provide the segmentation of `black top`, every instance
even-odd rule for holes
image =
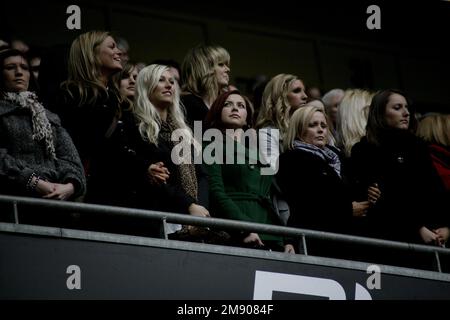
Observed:
[[[301,150],[296,149],[287,151],[280,156],[279,169],[277,176],[277,181],[284,196],[290,207],[290,216],[288,222],[288,226],[333,232],[346,232],[347,225],[352,215],[352,208],[350,196],[342,180],[333,169],[333,168],[317,155]]]
[[[415,136],[406,132],[392,132],[383,141],[380,146],[368,142],[365,137],[353,147],[350,162],[352,169],[352,180],[358,193],[356,196],[362,198],[367,197],[367,188],[374,183],[377,183],[382,194],[374,207],[369,210],[367,217],[369,227],[368,234],[374,237],[410,242],[421,241],[418,237],[418,231],[423,225],[431,229],[438,227],[448,226],[447,219],[441,213],[443,207],[448,209],[448,204],[444,203],[444,188],[433,166],[425,143]]]
[[[181,101],[184,106],[186,110],[186,119],[189,126],[193,129],[194,121],[204,121],[209,110],[208,106],[204,103],[203,99],[193,94],[181,95]]]

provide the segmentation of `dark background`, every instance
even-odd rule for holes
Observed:
[[[67,52],[71,42],[77,35],[93,29],[110,30],[127,39],[131,47],[131,59],[148,63],[159,58],[171,58],[181,62],[187,50],[201,42],[220,44],[230,52],[232,59],[232,80],[243,92],[250,94],[257,78],[269,78],[279,73],[291,73],[300,76],[308,86],[318,86],[325,92],[336,87],[345,88],[358,87],[376,90],[384,88],[398,88],[403,90],[413,99],[420,112],[435,111],[450,112],[450,93],[449,86],[450,64],[447,46],[450,28],[450,1],[429,1],[421,3],[409,1],[372,2],[364,1],[352,2],[332,1],[260,1],[250,0],[234,1],[164,1],[115,0],[111,1],[54,1],[26,3],[15,1],[1,2],[0,38],[7,40],[14,36],[22,39],[32,46],[39,47],[53,62],[56,51]],[[80,5],[82,26],[81,30],[69,30],[65,27],[68,16],[65,11],[69,4]],[[370,30],[366,28],[367,6],[377,4],[381,10],[381,30]],[[51,69],[65,69],[62,64]]]

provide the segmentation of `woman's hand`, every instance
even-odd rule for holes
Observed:
[[[356,217],[365,217],[367,213],[367,211],[370,205],[369,201],[358,202],[354,201],[352,202],[353,216]]]
[[[284,252],[286,253],[295,254],[295,250],[293,245],[291,244],[286,244],[284,247]]]
[[[189,214],[194,216],[203,217],[210,217],[209,211],[204,207],[200,205],[193,203],[189,206],[188,210]]]
[[[450,231],[448,227],[442,227],[440,228],[434,229],[433,231],[437,236],[437,245],[442,246],[444,246],[448,239],[450,234]]]
[[[424,243],[429,244],[433,242],[433,243],[437,243],[438,235],[434,232],[428,229],[427,227],[423,226],[419,229],[419,233]]]
[[[150,181],[150,183],[155,184],[166,183],[169,178],[170,172],[169,174],[169,170],[165,167],[163,162],[158,162],[153,164],[152,164],[148,167],[147,174],[148,177]]]
[[[54,183],[49,182],[45,180],[41,180],[41,178],[36,185],[35,190],[40,196],[45,196],[55,191],[55,187]],[[35,183],[35,178],[34,177],[32,183]]]
[[[248,236],[243,239],[243,242],[247,244],[253,244],[259,246],[264,246],[264,244],[261,240],[258,234],[256,233],[250,233]]]
[[[70,198],[74,193],[74,185],[71,183],[61,184],[57,183],[53,183],[54,189],[54,191],[48,194],[43,196],[43,198],[49,199],[66,200]]]
[[[378,200],[381,196],[381,192],[379,188],[377,183],[375,183],[369,187],[368,190],[368,199],[371,205],[374,205]]]

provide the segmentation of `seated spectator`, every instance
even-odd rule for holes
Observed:
[[[0,83],[0,193],[5,194],[37,197],[46,199],[67,200],[72,200],[82,195],[85,189],[85,180],[81,163],[78,153],[69,135],[61,125],[58,116],[45,109],[34,92],[32,92],[33,76],[30,70],[30,65],[24,53],[15,49],[10,49],[0,52],[0,66],[1,70]],[[40,222],[40,217],[30,215],[31,221]]]
[[[207,166],[209,177],[211,210],[217,217],[269,224],[279,224],[278,219],[271,206],[270,191],[273,175],[262,175],[258,161],[258,152],[256,146],[246,145],[244,138],[244,130],[252,127],[253,111],[250,101],[238,91],[229,91],[218,97],[207,114],[206,123],[208,128],[219,129],[223,135],[223,141],[214,141],[216,147],[222,149],[226,158],[234,160],[231,162],[213,163]],[[281,237],[272,235],[252,233],[242,233],[240,234],[233,234],[235,243],[242,246],[259,247],[281,251],[293,252],[293,248],[289,245],[285,248]],[[226,149],[230,145],[234,146],[233,150]],[[230,133],[228,129],[233,129]]]

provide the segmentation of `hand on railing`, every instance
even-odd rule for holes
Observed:
[[[189,206],[188,210],[190,215],[201,217],[210,217],[209,211],[204,207],[200,205],[193,203]]]
[[[284,247],[284,252],[286,253],[295,254],[295,249],[293,245],[291,244],[286,244]]]
[[[246,244],[252,244],[256,246],[264,246],[264,244],[261,240],[258,234],[256,233],[250,233],[248,236],[243,239],[243,242]]]
[[[41,198],[49,199],[66,200],[70,198],[74,193],[74,188],[73,184],[69,182],[65,184],[53,183],[54,188],[53,192],[49,193]]]
[[[445,247],[445,245],[449,237],[450,233],[450,231],[448,227],[443,227],[435,229],[433,231],[437,236],[437,245],[443,247]]]
[[[426,227],[424,226],[423,226],[419,229],[419,233],[424,243],[429,244],[434,243],[432,244],[437,244],[438,242],[438,236],[437,234]]]

